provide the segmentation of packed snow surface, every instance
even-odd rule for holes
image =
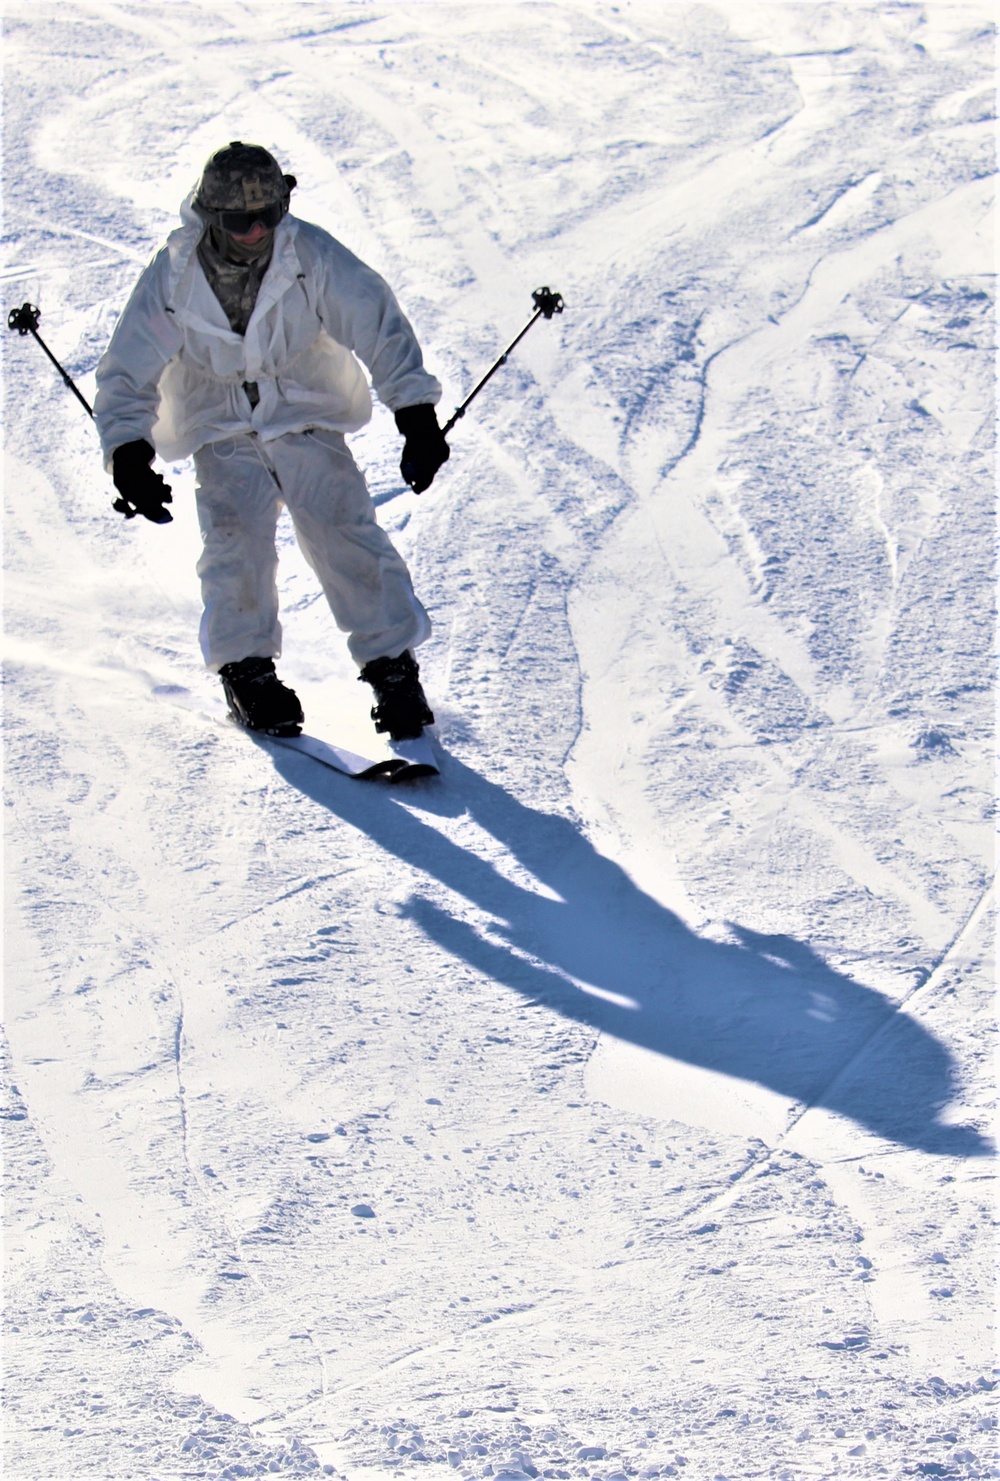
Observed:
[[[400,485],[396,428],[383,407],[352,446],[436,624],[421,660],[443,750],[442,779],[406,789],[350,781],[212,718],[217,685],[200,667],[192,468],[173,467],[175,523],[164,528],[115,516],[91,424],[30,338],[6,338],[7,1299],[7,1474],[10,1478],[303,1476],[811,1478],[993,1475],[992,1248],[988,1235],[991,831],[992,22],[987,3],[526,0],[477,3],[12,0],[7,17],[5,312],[27,300],[83,392],[132,284],[209,153],[234,137],[264,143],[300,181],[293,203],[388,277],[414,324],[451,410],[530,315],[532,289],[553,286],[567,310],[534,328],[451,435],[452,460],[420,500]],[[313,731],[361,752],[373,744],[364,695],[309,570],[283,530],[284,675],[300,690]]]

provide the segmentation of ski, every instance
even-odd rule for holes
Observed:
[[[425,735],[413,740],[389,742],[389,755],[376,759],[363,756],[318,737],[307,734],[286,737],[270,735],[239,726],[246,734],[269,745],[298,752],[339,773],[360,780],[379,780],[395,784],[409,782],[440,774],[432,740]],[[237,725],[224,703],[213,698],[201,697],[180,685],[163,685],[153,688],[154,696],[226,725]]]
[[[390,779],[393,783],[409,781],[440,774],[440,767],[437,757],[437,748],[429,735],[425,732],[416,739],[389,742],[389,748],[397,758],[403,761],[404,767],[393,772]]]
[[[414,740],[388,743],[392,755],[375,762],[308,734],[291,737],[263,735],[257,732],[248,732],[268,743],[298,752],[332,769],[361,780],[381,779],[396,784],[436,775],[440,772],[430,739],[424,735]]]

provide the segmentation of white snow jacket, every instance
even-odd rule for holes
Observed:
[[[265,441],[312,426],[352,433],[371,418],[371,393],[356,354],[368,369],[378,396],[390,410],[440,400],[441,384],[424,369],[416,336],[385,281],[324,230],[287,214],[275,230],[273,253],[244,337],[234,333],[198,261],[197,246],[205,227],[192,208],[190,195],[181,208],[182,227],[172,232],[141,275],[97,367],[96,420],[107,468],[116,446],[146,438],[165,461],[186,457],[203,445],[253,430]],[[243,383],[257,384],[259,403],[252,409]]]

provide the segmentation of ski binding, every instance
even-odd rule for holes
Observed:
[[[269,745],[298,752],[337,772],[361,780],[380,780],[395,784],[438,775],[440,770],[431,738],[426,733],[415,739],[389,742],[385,756],[375,760],[311,735],[277,736],[239,726],[248,735]],[[202,698],[180,685],[162,685],[153,689],[154,696],[228,725],[236,724],[225,705],[214,698]]]

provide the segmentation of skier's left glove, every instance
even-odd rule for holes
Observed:
[[[400,409],[394,413],[398,429],[405,439],[400,468],[404,481],[418,494],[429,488],[437,472],[450,456],[450,448],[439,426],[434,405],[422,404]]]
[[[143,438],[121,445],[112,453],[112,477],[120,496],[113,504],[113,508],[130,519],[141,513],[149,521],[160,524],[172,521],[172,516],[164,505],[172,502],[171,489],[160,474],[154,471],[150,465],[155,454],[152,445]]]

